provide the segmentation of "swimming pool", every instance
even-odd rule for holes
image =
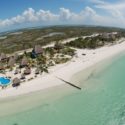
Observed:
[[[0,77],[0,85],[5,86],[9,84],[10,84],[10,79],[4,77]]]

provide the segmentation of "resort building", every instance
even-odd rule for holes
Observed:
[[[20,68],[22,68],[26,66],[28,66],[29,61],[28,60],[26,57],[27,56],[24,56],[20,64]]]
[[[9,58],[8,67],[13,67],[15,63],[15,61],[14,57],[11,57]]]
[[[13,83],[12,86],[15,87],[19,86],[21,81],[20,80],[20,79],[16,77],[16,78],[13,79]]]
[[[7,59],[7,57],[5,53],[1,53],[0,56],[0,61],[8,60]]]
[[[31,55],[32,58],[36,58],[37,56],[38,55],[42,53],[43,53],[43,49],[42,48],[40,45],[36,45],[33,49]]]

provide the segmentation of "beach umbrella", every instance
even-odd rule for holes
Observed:
[[[31,69],[27,67],[26,68],[24,71],[24,74],[27,75],[31,74]]]
[[[37,68],[35,71],[35,74],[39,74],[40,73],[40,69]]]
[[[16,69],[14,74],[18,74],[20,72],[18,71],[20,70]]]
[[[23,74],[21,74],[21,79],[25,79],[25,75]]]

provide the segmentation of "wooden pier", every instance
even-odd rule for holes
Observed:
[[[73,87],[80,90],[83,88],[81,88],[78,86],[77,86],[74,84],[63,79],[58,77],[55,77],[60,80]]]

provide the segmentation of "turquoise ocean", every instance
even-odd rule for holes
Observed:
[[[71,81],[78,82],[80,87],[82,87],[82,90],[78,90],[67,85],[60,86],[42,91],[21,96],[7,99],[0,100],[0,125],[125,125],[125,53],[121,53],[116,56],[110,59],[101,62],[90,68],[80,72],[74,75]]]

